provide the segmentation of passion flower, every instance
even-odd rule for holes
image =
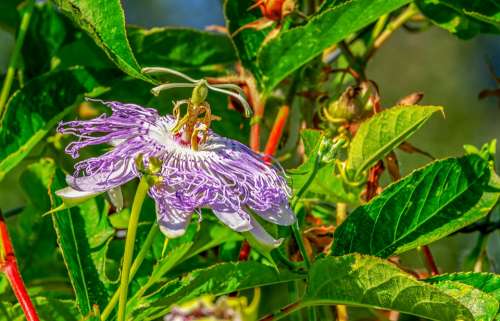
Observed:
[[[111,109],[112,115],[104,114],[94,119],[63,122],[58,127],[59,133],[75,135],[79,139],[66,146],[66,152],[74,158],[78,158],[80,149],[91,145],[108,144],[112,148],[102,155],[77,162],[73,175],[66,177],[69,187],[57,192],[60,197],[70,199],[112,191],[111,199],[120,203],[121,197],[120,186],[137,177],[145,175],[143,169],[155,165],[154,174],[156,178],[150,185],[149,194],[155,201],[158,223],[163,233],[169,237],[177,237],[183,234],[194,212],[201,214],[200,208],[209,208],[225,224],[235,231],[252,233],[257,240],[266,245],[277,246],[280,242],[272,238],[254,218],[254,214],[270,222],[281,225],[291,225],[296,219],[289,206],[291,192],[282,169],[278,164],[271,165],[263,161],[262,155],[256,153],[240,142],[220,136],[209,129],[211,118],[209,105],[203,100],[206,92],[201,85],[194,89],[192,99],[179,102],[174,106],[174,115],[162,116],[154,109],[118,102],[101,102]],[[188,104],[187,112],[184,117],[179,116],[181,104]]]

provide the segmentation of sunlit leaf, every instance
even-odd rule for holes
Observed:
[[[119,0],[56,0],[55,2],[61,9],[66,14],[79,26],[86,31],[105,52],[112,61],[123,71],[131,76],[141,79],[147,80],[149,79],[140,73],[140,67],[133,54],[128,41],[125,25],[125,16]]]
[[[499,305],[497,300],[493,297],[471,286],[459,282],[449,281],[443,281],[433,284],[438,288],[445,293],[455,298],[463,305],[468,308],[473,315],[475,320],[480,321],[490,321],[494,319],[497,314]]]
[[[480,290],[493,296],[500,302],[500,275],[492,273],[484,272],[459,272],[455,273],[443,274],[429,278],[424,281],[428,282],[433,283],[444,281],[449,281],[458,282],[467,285],[471,286]]]
[[[258,67],[262,73],[262,79],[265,89],[269,91],[275,87],[279,82],[306,63],[319,55],[322,51],[371,23],[381,16],[399,8],[410,1],[406,0],[353,0],[324,11],[310,19],[307,24],[281,33],[276,37],[268,41],[259,51],[257,61]]]
[[[476,1],[462,0],[418,0],[416,2],[420,10],[437,25],[447,30],[458,37],[464,39],[469,39],[481,33],[487,33],[500,34],[500,2],[493,0]]]
[[[365,170],[369,168],[412,135],[426,122],[433,113],[443,110],[441,107],[433,106],[403,106],[389,109],[375,115],[362,123],[352,141],[350,147],[347,165],[348,169],[353,170],[355,177]]]
[[[334,235],[335,240],[332,251],[334,255],[341,255],[356,252],[384,257],[403,252],[432,242],[450,234],[486,216],[498,200],[500,193],[489,192],[487,186],[490,176],[490,170],[486,161],[476,155],[472,155],[459,158],[453,158],[437,161],[421,169],[415,171],[403,179],[389,186],[378,196],[365,205],[359,207],[350,214],[344,223],[337,228]]]
[[[309,285],[303,300],[305,305],[321,305],[340,304],[394,310],[432,320],[440,321],[447,320],[474,320],[471,312],[454,298],[442,292],[437,288],[417,280],[412,276],[400,270],[392,264],[384,260],[372,257],[354,254],[338,257],[329,257],[316,261],[309,272]]]

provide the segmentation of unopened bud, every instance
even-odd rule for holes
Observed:
[[[346,89],[339,99],[331,103],[326,110],[325,114],[329,120],[334,122],[351,121],[363,118],[366,114],[372,110],[375,99],[379,97],[375,86],[372,82],[368,81],[366,82],[362,82],[359,86],[353,87],[351,86]]]
[[[208,93],[208,85],[206,80],[202,79],[198,83],[193,90],[192,94],[191,101],[194,105],[199,105],[205,101],[207,97]]]

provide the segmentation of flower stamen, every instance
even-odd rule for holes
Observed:
[[[174,106],[173,113],[176,119],[176,123],[171,131],[174,134],[179,134],[182,129],[183,131],[183,140],[191,143],[191,148],[194,150],[198,150],[198,145],[200,141],[198,139],[198,135],[201,131],[203,134],[201,141],[203,144],[207,138],[208,130],[210,127],[212,119],[211,108],[206,99],[208,92],[207,82],[201,79],[193,90],[191,99],[178,101]],[[187,110],[185,115],[181,119],[181,113],[180,108],[183,104],[187,104]]]

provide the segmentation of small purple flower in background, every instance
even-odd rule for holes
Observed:
[[[149,194],[155,201],[158,222],[163,233],[172,238],[184,234],[193,214],[203,208],[210,208],[221,221],[235,231],[252,233],[259,242],[271,246],[278,246],[281,242],[272,238],[253,217],[253,212],[269,222],[281,225],[290,225],[296,220],[288,202],[291,192],[281,167],[264,163],[261,156],[239,142],[220,136],[209,129],[211,118],[209,106],[204,100],[206,93],[202,89],[201,99],[192,99],[178,102],[174,108],[174,116],[160,116],[156,110],[135,105],[116,102],[102,102],[112,110],[111,116],[104,114],[94,119],[89,120],[62,122],[57,129],[60,133],[73,135],[80,138],[66,147],[66,152],[74,158],[78,158],[80,149],[92,145],[109,144],[113,148],[102,155],[77,162],[73,176],[67,176],[68,187],[57,192],[62,198],[69,199],[83,198],[107,191],[116,207],[121,207],[122,201],[120,186],[137,177],[144,175],[140,167],[148,168],[153,160],[158,163],[155,182],[150,185]],[[180,118],[180,104],[188,104],[188,110],[185,116]],[[204,119],[197,119],[203,113]]]
[[[207,295],[180,305],[174,306],[170,312],[164,317],[164,321],[238,321],[255,320],[252,314],[248,315],[244,312],[249,309],[246,306],[246,300],[241,298],[236,298],[220,297],[214,302],[213,297]]]

